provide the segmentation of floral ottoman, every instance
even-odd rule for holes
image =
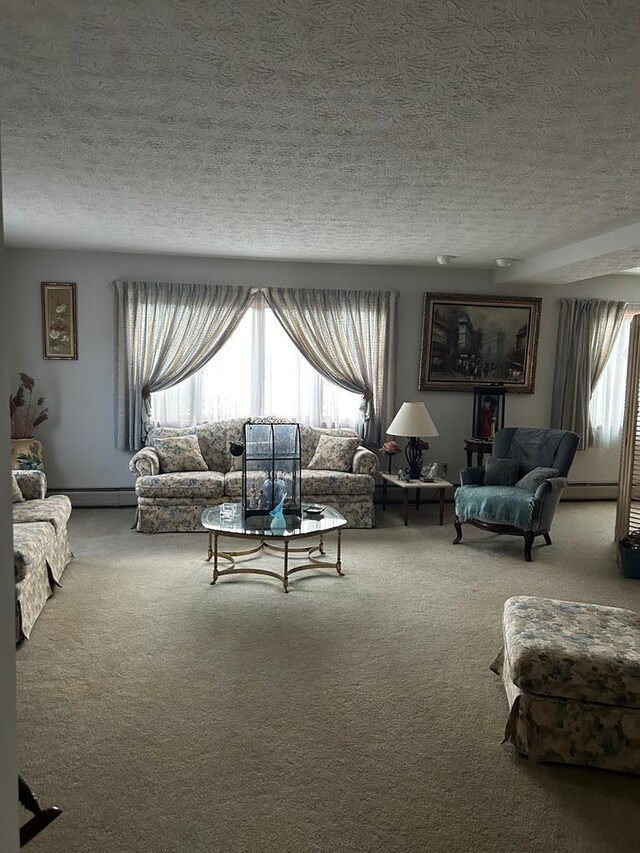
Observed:
[[[490,668],[503,679],[510,709],[504,737],[522,753],[537,761],[577,764],[640,774],[640,616],[632,611],[605,606],[518,595],[505,601],[503,617],[504,647]]]

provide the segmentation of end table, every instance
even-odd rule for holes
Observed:
[[[420,491],[424,490],[432,492],[439,491],[439,522],[442,527],[444,523],[445,492],[447,488],[453,488],[453,484],[441,478],[434,478],[433,482],[428,482],[420,480],[413,480],[407,481],[399,480],[396,474],[385,473],[379,472],[383,482],[383,494],[382,498],[383,510],[386,510],[386,504],[387,488],[389,484],[396,486],[402,489],[404,494],[404,525],[408,526],[409,489],[416,489],[415,500],[415,506],[417,510],[420,505]]]
[[[482,466],[484,455],[491,455],[493,447],[493,443],[491,440],[483,439],[467,439],[465,442],[465,448],[467,460],[467,467],[473,467],[473,453],[476,452],[477,462],[477,466]]]

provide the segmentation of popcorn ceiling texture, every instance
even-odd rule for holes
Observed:
[[[422,0],[151,0],[144,2],[89,0],[4,0],[0,41],[3,169],[6,241],[13,246],[40,246],[303,259],[414,263],[432,262],[436,253],[451,252],[467,263],[489,263],[495,256],[526,257],[637,218],[640,194],[637,142],[640,113],[640,8],[635,0],[560,2],[450,0],[426,3]]]

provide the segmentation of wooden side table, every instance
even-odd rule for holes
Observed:
[[[491,455],[493,447],[493,442],[485,439],[467,439],[465,442],[465,448],[467,460],[467,467],[473,467],[473,453],[476,453],[477,461],[477,466],[482,466],[484,455]]]
[[[385,473],[379,472],[383,482],[383,489],[382,498],[383,510],[386,510],[386,505],[387,489],[389,484],[399,487],[403,490],[404,500],[404,525],[408,525],[409,489],[415,489],[415,506],[417,510],[420,505],[420,494],[422,490],[432,492],[439,491],[439,522],[442,527],[444,523],[445,492],[447,488],[453,488],[453,484],[441,478],[434,478],[433,482],[425,482],[421,480],[414,480],[408,481],[399,480],[396,474]]]

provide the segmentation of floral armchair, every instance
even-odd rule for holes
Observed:
[[[455,503],[456,516],[454,524],[457,534],[453,544],[458,544],[462,539],[462,524],[467,523],[481,529],[496,533],[522,536],[524,540],[524,555],[527,562],[532,560],[532,546],[536,537],[543,536],[546,544],[551,544],[550,529],[562,493],[568,482],[567,477],[579,443],[579,435],[565,430],[534,428],[507,428],[498,431],[494,440],[492,454],[485,467],[463,468],[460,473],[461,486],[456,490]]]

